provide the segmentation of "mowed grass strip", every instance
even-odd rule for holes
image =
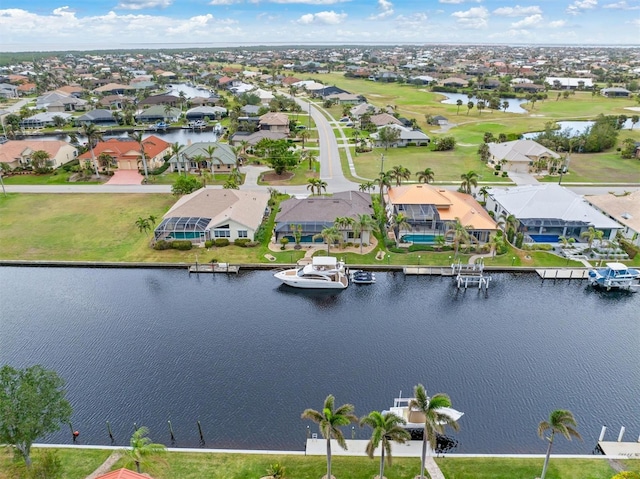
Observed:
[[[55,453],[60,460],[63,466],[63,472],[62,477],[65,479],[84,479],[101,465],[113,451],[108,450],[92,449],[79,450],[71,449],[56,449]],[[24,462],[21,458],[14,462],[13,454],[9,448],[0,448],[0,479],[16,479],[22,477],[24,470]],[[34,465],[38,464],[46,450],[42,448],[34,448],[31,455]]]

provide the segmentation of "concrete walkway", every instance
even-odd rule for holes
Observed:
[[[115,450],[93,473],[86,477],[86,479],[94,479],[109,472],[112,466],[121,458],[123,453],[119,450]]]
[[[425,468],[429,475],[431,479],[445,479],[445,477],[434,460],[433,456],[427,456],[425,462]]]

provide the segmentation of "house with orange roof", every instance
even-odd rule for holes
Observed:
[[[18,85],[17,89],[20,95],[28,95],[36,92],[37,88],[37,87],[36,83],[30,82],[26,83],[23,83],[19,85]]]
[[[435,238],[439,236],[445,236],[446,232],[458,221],[481,243],[487,243],[491,234],[497,230],[497,224],[473,197],[467,194],[448,190],[428,184],[418,184],[389,188],[385,195],[387,216],[391,218],[400,213],[405,216],[411,228],[401,229],[397,232],[397,236],[403,243],[435,243]]]
[[[63,141],[55,140],[10,140],[0,145],[0,162],[6,165],[12,169],[19,167],[28,167],[31,163],[31,157],[35,151],[45,151],[49,154],[52,168],[56,168],[71,161],[77,157],[77,149],[68,143]]]
[[[100,476],[96,477],[96,479],[153,479],[147,474],[142,474],[134,472],[124,468],[119,469]]]
[[[117,165],[119,170],[138,170],[142,168],[142,162],[139,143],[131,139],[124,138],[111,138],[107,140],[97,143],[93,150],[93,155],[97,158],[103,153],[108,154]],[[170,152],[171,144],[156,136],[152,135],[143,140],[143,145],[148,169],[154,169],[160,167],[164,162],[164,157]],[[78,157],[82,161],[92,160],[91,151],[87,151]],[[106,170],[107,164],[99,165],[103,171]]]

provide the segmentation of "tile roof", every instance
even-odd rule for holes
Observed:
[[[387,194],[389,202],[394,205],[404,204],[409,205],[435,205],[441,220],[446,221],[452,221],[459,218],[462,225],[471,227],[476,230],[493,230],[497,229],[496,223],[471,195],[447,190],[426,184],[418,184],[390,188]]]
[[[110,472],[104,475],[99,476],[95,479],[149,479],[152,477],[144,473],[144,475],[129,470],[124,468],[122,468],[115,471]]]
[[[140,158],[140,146],[138,142],[131,139],[124,139],[112,138],[105,141],[98,142],[92,151],[97,158],[101,153],[105,152],[112,156],[115,160],[127,158]],[[156,136],[151,135],[143,140],[143,145],[147,158],[153,158],[171,146],[169,143]],[[87,151],[78,157],[80,159],[91,159],[91,151]]]
[[[338,217],[348,217],[357,218],[357,214],[373,214],[371,196],[367,193],[355,191],[347,191],[334,194],[330,196],[313,196],[303,199],[293,198],[283,201],[280,206],[281,208],[276,217],[276,224],[286,224],[306,222],[327,222],[331,223]]]
[[[505,159],[511,162],[527,162],[543,157],[560,158],[560,155],[532,140],[524,139],[526,140],[517,140],[500,143],[488,143],[490,154],[498,161]]]
[[[603,195],[591,196],[586,196],[585,199],[591,204],[620,223],[628,227],[637,232],[640,232],[640,190],[623,196],[618,196],[608,193]]]
[[[32,151],[46,151],[52,158],[56,156],[61,148],[67,146],[71,146],[67,143],[59,140],[10,140],[0,145],[0,163],[11,163],[22,156],[23,152],[28,149]]]

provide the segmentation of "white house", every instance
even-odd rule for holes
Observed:
[[[376,147],[381,147],[386,145],[379,139],[379,133],[382,128],[391,128],[399,131],[399,138],[388,146],[395,147],[405,147],[412,144],[418,146],[425,146],[429,144],[430,139],[426,134],[419,130],[413,130],[397,124],[390,124],[381,128],[376,132],[371,134],[370,137],[373,140]]]
[[[621,232],[623,236],[637,246],[640,246],[640,190],[628,194],[620,196],[608,193],[603,195],[589,196],[584,198],[592,205],[610,218],[623,225]]]
[[[533,165],[540,160],[560,159],[560,155],[553,151],[539,144],[533,140],[516,140],[512,141],[499,143],[488,143],[489,151],[489,157],[488,161],[489,165],[495,167],[499,164],[503,171],[510,171],[516,173],[528,173]]]

